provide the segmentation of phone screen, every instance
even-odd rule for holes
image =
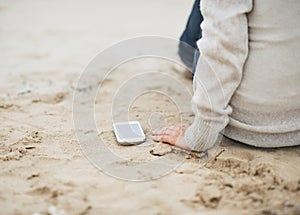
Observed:
[[[140,128],[138,124],[119,124],[115,126],[117,127],[116,128],[118,136],[122,139],[129,139],[134,138],[143,137],[143,133],[142,135]]]

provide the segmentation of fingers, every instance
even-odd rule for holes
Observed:
[[[177,133],[182,131],[182,130],[186,128],[186,127],[181,126],[177,125],[172,125],[174,126],[170,126],[156,129],[152,131],[152,134],[153,136],[158,135],[173,135]]]
[[[159,135],[153,136],[153,135],[151,136],[154,141],[160,142],[164,142],[168,143],[172,145],[175,145],[177,141],[178,137],[178,136],[169,135],[163,134],[165,135]]]
[[[185,127],[178,125],[174,125],[172,126],[161,128],[156,129],[152,131],[152,139],[155,141],[165,142],[175,145],[178,139],[182,134],[186,127]]]
[[[186,143],[184,138],[183,135],[184,131],[187,129],[188,125],[174,125],[172,126],[161,128],[156,129],[152,131],[152,136],[151,136],[154,141],[161,142],[165,142],[183,149],[188,150],[192,150]]]

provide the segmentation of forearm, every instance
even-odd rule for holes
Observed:
[[[252,9],[252,0],[224,0],[220,1],[202,0],[201,5],[202,13],[204,17],[204,22],[202,23],[203,37],[198,43],[202,57],[199,58],[196,73],[194,79],[194,95],[192,100],[192,104],[195,115],[195,119],[193,123],[187,130],[185,134],[185,138],[188,146],[193,149],[199,151],[203,151],[211,148],[215,144],[219,134],[226,126],[229,120],[228,116],[232,111],[229,102],[234,92],[241,82],[243,67],[248,54],[248,26],[246,13]]]

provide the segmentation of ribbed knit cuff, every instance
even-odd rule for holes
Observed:
[[[220,133],[223,128],[218,124],[212,123],[208,123],[198,118],[195,118],[193,124],[188,128],[187,129],[184,136],[187,144],[192,150],[199,151],[205,151],[213,147],[217,142]]]

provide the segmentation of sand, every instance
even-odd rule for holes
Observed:
[[[48,214],[52,215],[67,214],[196,214],[300,214],[300,147],[273,149],[257,149],[223,138],[221,145],[212,153],[208,161],[204,159],[202,154],[191,154],[162,143],[155,143],[149,139],[151,128],[180,122],[190,123],[194,117],[187,104],[185,111],[180,111],[172,99],[176,94],[184,104],[188,98],[179,90],[191,92],[193,86],[172,63],[163,61],[150,61],[158,67],[146,71],[175,78],[183,85],[178,88],[165,79],[140,82],[149,92],[140,96],[128,107],[118,100],[114,107],[117,116],[127,111],[130,119],[140,121],[147,136],[147,141],[140,146],[126,147],[118,146],[112,131],[112,102],[116,102],[115,93],[125,82],[141,72],[149,59],[134,61],[118,68],[106,78],[95,100],[95,120],[97,127],[97,135],[103,139],[106,148],[119,157],[129,162],[124,165],[116,162],[108,163],[114,168],[129,166],[131,161],[143,163],[154,161],[165,157],[180,164],[162,176],[151,180],[145,174],[146,181],[138,182],[119,179],[92,165],[84,154],[76,135],[77,129],[73,124],[72,106],[74,94],[79,92],[87,96],[101,84],[87,84],[87,88],[78,88],[77,83],[84,68],[99,51],[121,40],[145,34],[157,34],[175,38],[180,34],[192,2],[170,1],[159,2],[133,1],[131,6],[121,1],[117,9],[114,2],[104,1],[33,1],[0,1],[0,29],[1,41],[0,66],[1,70],[0,87],[0,214]],[[168,96],[153,92],[153,87],[160,92],[168,92]],[[123,24],[119,29],[114,28],[121,20]],[[100,147],[98,143],[92,143],[95,148]],[[103,72],[105,68],[99,68],[99,72]],[[142,17],[143,22],[135,17]]]

